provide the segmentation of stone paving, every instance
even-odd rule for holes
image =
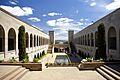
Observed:
[[[54,63],[54,61],[56,57],[56,55],[67,55],[64,53],[53,53],[55,54],[50,54],[46,55],[46,57],[39,61],[43,64],[44,64],[43,66],[43,70],[41,71],[30,71],[21,78],[20,80],[106,80],[105,78],[100,75],[100,74],[93,70],[80,71],[75,67],[50,67],[46,68],[45,65],[45,63]],[[14,69],[18,67],[15,66],[0,66],[0,75],[2,75],[6,73],[7,72],[9,72]]]
[[[42,71],[31,71],[24,75],[20,80],[107,80],[105,78],[100,75],[100,74],[95,71],[89,70],[84,71],[80,71],[75,67],[50,67],[48,68],[47,68]]]

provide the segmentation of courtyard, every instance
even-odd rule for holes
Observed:
[[[105,78],[100,75],[100,74],[93,70],[92,72],[92,70],[84,71],[80,71],[75,67],[51,67],[47,68],[42,71],[31,71],[24,75],[20,80],[107,80]]]

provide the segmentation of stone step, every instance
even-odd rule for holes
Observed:
[[[13,70],[9,72],[6,71],[6,75],[5,73],[1,78],[0,76],[0,80],[3,80],[10,75],[19,69],[23,67],[19,66]]]
[[[16,76],[15,76],[10,80],[19,80],[28,72],[30,71],[27,69],[26,69],[21,72]]]
[[[26,69],[24,68],[22,68],[22,67],[18,69],[14,72],[13,72],[5,78],[2,80],[12,80],[12,79]]]
[[[117,80],[120,80],[120,77],[108,69],[102,66],[99,67],[106,73],[112,77]]]
[[[103,66],[111,71],[119,76],[120,76],[120,73],[117,71],[113,69],[106,65],[103,65]]]
[[[99,73],[108,80],[115,80],[115,79],[106,73],[101,69],[100,68],[96,68],[96,71]]]

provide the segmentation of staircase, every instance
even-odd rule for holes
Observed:
[[[48,53],[52,53],[53,46],[51,45],[49,45],[47,52]]]
[[[22,78],[29,70],[20,66],[18,67],[13,70],[9,72],[8,72],[1,77],[0,76],[0,80],[20,80],[20,78]]]
[[[115,70],[118,66],[120,71],[120,66],[118,65],[102,65],[104,66],[100,66],[99,68],[95,68],[97,69],[95,70],[108,80],[120,80],[120,72],[116,70]]]

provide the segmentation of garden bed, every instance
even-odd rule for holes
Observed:
[[[96,68],[101,66],[105,64],[120,64],[120,62],[82,62],[82,63],[78,65],[79,70],[95,70]]]

